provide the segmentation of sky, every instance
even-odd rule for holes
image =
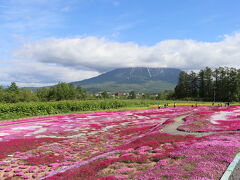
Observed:
[[[71,82],[93,77],[116,68],[131,67],[164,67],[179,68],[183,70],[198,70],[207,66],[214,68],[221,66],[240,68],[240,0],[235,0],[0,0],[0,85],[8,85],[12,82],[16,82],[20,86],[45,86],[55,84],[59,82]]]

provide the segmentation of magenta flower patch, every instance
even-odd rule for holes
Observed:
[[[167,108],[158,110],[154,109],[133,111],[100,112],[54,116],[6,122],[0,123],[0,179],[8,178],[33,179],[150,179],[153,177],[159,177],[163,179],[218,179],[232,160],[234,156],[240,149],[240,133],[234,130],[240,129],[240,106],[231,106],[227,108],[219,107],[185,107]],[[169,127],[174,127],[178,118],[184,118],[184,121],[178,122],[179,126],[174,129],[170,132],[166,132]],[[208,136],[195,137],[199,132],[209,132]]]

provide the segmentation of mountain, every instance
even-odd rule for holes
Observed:
[[[131,91],[147,93],[158,93],[165,90],[170,90],[174,89],[178,81],[178,77],[181,70],[173,68],[155,68],[139,67],[134,68],[121,68],[113,70],[92,78],[71,83],[75,85],[80,85],[89,92],[94,93],[102,91],[108,91],[113,93],[120,92],[127,92]]]

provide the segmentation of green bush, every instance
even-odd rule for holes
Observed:
[[[100,110],[115,109],[123,107],[134,106],[148,106],[152,104],[157,104],[157,102],[156,101],[146,100],[87,100],[83,101],[71,101],[49,102],[29,102],[13,103],[15,104],[10,103],[0,104],[0,120],[9,119],[21,118],[25,117],[38,116],[56,114],[85,111],[93,111]]]

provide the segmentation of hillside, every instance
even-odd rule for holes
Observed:
[[[149,93],[157,93],[161,91],[174,89],[176,85],[178,80],[178,76],[181,70],[173,68],[154,68],[139,67],[135,68],[121,68],[117,69],[107,72],[95,77],[81,81],[73,82],[71,83],[75,85],[80,85],[88,91],[94,93],[101,91],[108,91],[113,93],[118,92],[127,92],[131,91]]]

